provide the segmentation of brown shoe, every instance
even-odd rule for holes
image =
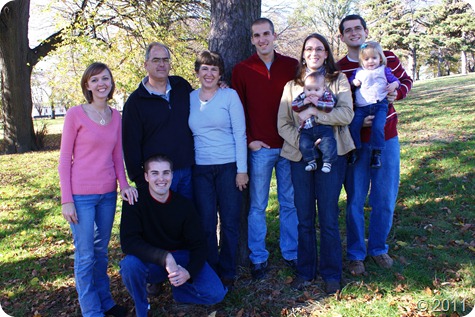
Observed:
[[[383,268],[384,268],[388,269],[392,267],[394,261],[393,260],[388,254],[383,254],[376,256],[372,256],[372,258],[377,265]]]
[[[361,275],[365,273],[365,267],[363,261],[359,260],[351,260],[348,267],[349,272],[354,276],[356,276]]]

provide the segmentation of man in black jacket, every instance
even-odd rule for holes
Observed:
[[[181,195],[170,190],[170,186],[173,178],[172,163],[167,157],[160,155],[154,155],[144,163],[145,169],[144,177],[149,187],[139,189],[139,201],[133,205],[123,204],[120,232],[121,247],[126,256],[120,263],[122,279],[135,303],[137,317],[146,316],[149,308],[146,287],[147,283],[160,283],[168,280],[172,288],[174,299],[178,302],[210,305],[222,301],[227,291],[216,274],[206,261],[207,252],[204,232],[201,226],[201,222],[192,202]]]
[[[125,162],[129,178],[134,181],[137,187],[147,187],[142,167],[145,159],[156,153],[162,153],[166,155],[174,162],[175,170],[171,189],[188,198],[192,199],[191,167],[194,163],[194,149],[192,133],[188,125],[190,102],[189,95],[192,90],[191,86],[184,78],[177,76],[169,76],[171,68],[171,56],[168,47],[158,42],[152,42],[146,50],[144,64],[147,74],[138,87],[129,97],[124,106],[123,113],[123,122],[122,139]]]

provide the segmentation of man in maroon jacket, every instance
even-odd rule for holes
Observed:
[[[283,258],[289,266],[295,268],[297,256],[297,216],[293,198],[294,194],[290,171],[290,162],[279,155],[284,141],[277,132],[277,116],[284,85],[295,77],[298,61],[290,57],[279,54],[274,49],[274,41],[277,36],[272,22],[265,18],[259,18],[252,23],[251,30],[251,41],[257,52],[234,67],[232,75],[232,87],[238,92],[245,111],[247,139],[249,151],[250,205],[248,220],[248,246],[250,250],[250,259],[252,263],[251,272],[254,279],[264,278],[267,268],[267,261],[269,253],[266,249],[265,241],[266,235],[266,211],[269,195],[270,182],[274,168],[277,180],[277,190],[280,209],[280,246]]]
[[[358,154],[358,159],[353,165],[349,165],[346,174],[345,187],[347,194],[347,258],[350,262],[349,271],[356,276],[365,273],[364,260],[368,254],[380,267],[389,268],[393,265],[393,260],[388,254],[388,246],[386,242],[392,223],[398,191],[400,168],[400,147],[397,132],[398,117],[392,102],[405,98],[412,86],[412,79],[407,74],[396,55],[390,51],[384,51],[387,61],[387,65],[401,84],[394,93],[388,94],[389,106],[385,127],[385,147],[381,155],[382,167],[378,169],[370,168],[371,150],[368,143],[373,116],[366,117],[365,122],[366,128],[362,128],[361,137],[364,145]],[[349,78],[355,69],[359,67],[358,60],[359,47],[364,43],[369,33],[364,19],[358,15],[349,15],[342,20],[339,27],[341,40],[347,45],[348,54],[338,62],[339,67]],[[368,247],[365,243],[365,225],[364,206],[370,187],[369,200],[371,208],[369,227]]]

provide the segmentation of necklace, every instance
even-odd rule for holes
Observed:
[[[98,122],[102,125],[105,125],[106,123],[106,122],[102,115],[92,106],[91,107],[101,118],[102,119]]]
[[[213,98],[217,91],[219,87],[213,91],[209,92],[205,92],[201,89],[199,93],[199,99],[202,101],[207,102]],[[206,98],[205,95],[210,96]]]

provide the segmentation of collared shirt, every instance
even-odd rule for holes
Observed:
[[[142,83],[146,90],[151,94],[153,94],[161,97],[169,102],[170,97],[171,85],[169,79],[167,79],[167,83],[166,90],[165,94],[158,93],[153,90],[152,90],[146,85],[149,81],[149,76],[146,76],[142,81]]]

